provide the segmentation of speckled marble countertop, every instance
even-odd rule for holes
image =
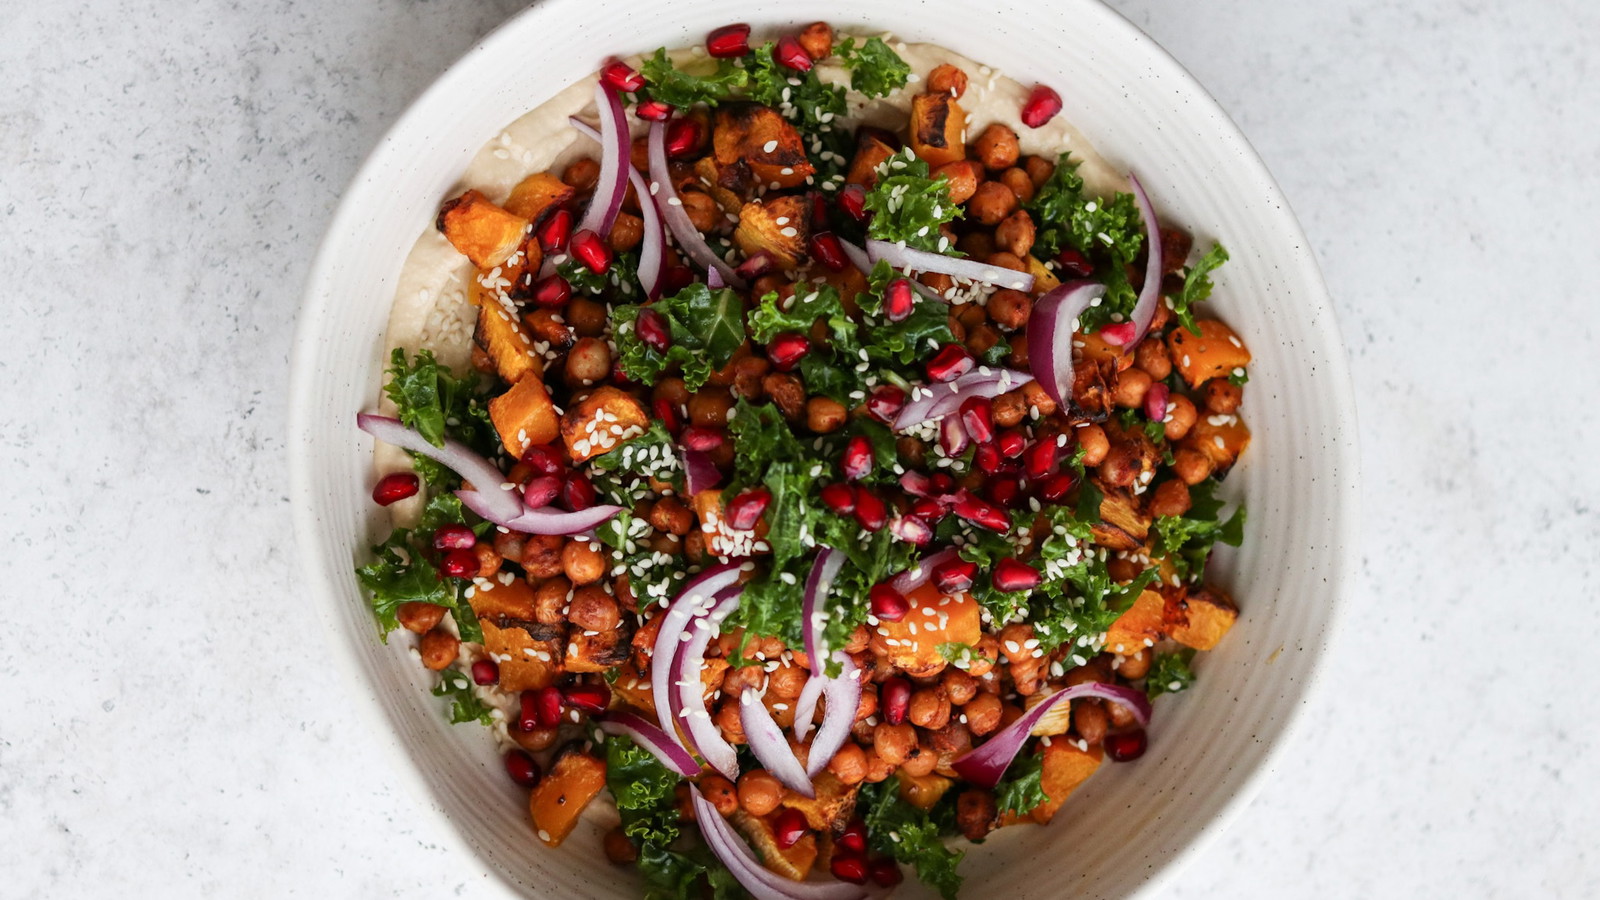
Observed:
[[[287,362],[300,284],[335,201],[363,155],[408,101],[476,38],[521,5],[513,0],[336,4],[120,1],[0,3],[0,269],[8,274],[0,415],[0,579],[11,624],[0,632],[0,895],[29,897],[168,896],[496,896],[496,886],[396,787],[327,675],[319,639],[299,622],[283,448]],[[1600,890],[1599,708],[1584,656],[1600,624],[1600,470],[1591,459],[1600,431],[1586,397],[1600,377],[1600,318],[1590,277],[1600,262],[1600,81],[1594,77],[1600,11],[1579,2],[1496,5],[1378,0],[1301,4],[1232,0],[1188,4],[1119,0],[1113,4],[1160,40],[1214,92],[1267,159],[1316,245],[1342,318],[1361,404],[1367,549],[1317,718],[1241,820],[1185,873],[1169,897],[1596,895]]]

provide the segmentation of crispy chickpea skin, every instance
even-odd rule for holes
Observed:
[[[435,604],[420,602],[409,602],[401,604],[397,612],[397,618],[401,626],[407,630],[419,634],[426,634],[438,625],[446,613],[446,608]]]
[[[1203,398],[1206,410],[1211,414],[1226,415],[1236,413],[1242,400],[1242,386],[1233,384],[1225,379],[1215,378],[1207,382],[1203,389]]]
[[[655,503],[647,518],[651,525],[658,530],[681,536],[686,535],[693,526],[693,514],[683,502],[675,496],[665,496]]]
[[[979,692],[974,698],[962,707],[962,713],[965,717],[968,728],[974,736],[988,735],[999,727],[1002,715],[1002,702],[995,693]]]
[[[1147,512],[1153,517],[1181,516],[1191,508],[1191,500],[1188,488],[1181,480],[1168,480],[1157,486],[1152,495]]]
[[[688,190],[679,193],[683,208],[694,227],[702,233],[708,233],[716,229],[723,219],[723,214],[715,199],[702,191]]]
[[[1054,174],[1055,164],[1046,158],[1038,156],[1028,156],[1023,159],[1022,164],[1023,169],[1029,176],[1036,188],[1042,186]]]
[[[611,372],[611,355],[609,347],[604,340],[593,337],[580,338],[569,351],[565,363],[564,371],[569,385],[587,387],[605,379]]]
[[[559,729],[555,727],[547,727],[538,726],[526,731],[517,728],[509,728],[508,733],[514,742],[524,749],[530,752],[538,752],[548,749],[554,745],[559,737]]]
[[[1033,199],[1035,189],[1032,180],[1022,168],[1012,167],[1002,172],[997,176],[997,180],[1011,190],[1019,203],[1027,203]]]
[[[714,716],[714,721],[725,739],[733,744],[741,744],[746,742],[739,710],[739,700],[735,697],[727,697],[718,708]]]
[[[1037,381],[1032,381],[1023,386],[1023,396],[1030,409],[1037,409],[1041,417],[1052,415],[1057,411],[1057,404]]]
[[[726,425],[728,411],[732,408],[734,402],[731,393],[725,389],[705,388],[695,393],[689,398],[687,406],[691,423],[699,426],[720,429]]]
[[[898,725],[892,725],[886,722],[881,722],[873,729],[873,744],[876,755],[892,767],[897,767],[904,763],[910,753],[917,745],[915,727],[909,723],[903,722]]]
[[[1114,666],[1116,673],[1127,680],[1137,680],[1143,678],[1147,675],[1151,665],[1153,654],[1149,648],[1143,648],[1133,654],[1120,657]]]
[[[801,46],[806,52],[809,58],[815,61],[824,59],[832,54],[834,35],[832,28],[827,23],[818,21],[807,26],[798,34],[797,39]]]
[[[950,667],[945,670],[941,677],[941,684],[950,702],[958,707],[971,701],[977,695],[977,681],[971,674],[958,668]]]
[[[1196,422],[1198,414],[1193,402],[1186,396],[1174,394],[1169,397],[1167,415],[1165,422],[1164,434],[1168,441],[1177,441],[1184,437]]]
[[[983,840],[993,829],[998,819],[998,811],[995,797],[992,791],[977,789],[963,791],[957,798],[956,819],[957,824],[964,837],[973,841]]]
[[[574,161],[565,168],[561,176],[563,182],[581,192],[592,191],[597,184],[600,168],[598,161],[585,157]]]
[[[1130,367],[1117,374],[1113,387],[1113,400],[1120,407],[1133,409],[1141,407],[1152,384],[1151,376],[1140,368]]]
[[[472,548],[479,566],[478,577],[489,578],[497,575],[504,560],[490,543],[479,542]]]
[[[946,63],[937,66],[928,74],[926,86],[929,93],[948,93],[953,98],[958,99],[965,94],[968,83],[968,75],[961,69],[953,65]]]
[[[998,181],[986,181],[979,185],[967,204],[967,210],[971,217],[983,225],[993,227],[1010,215],[1017,207],[1017,198],[1010,188]]]
[[[1094,699],[1084,699],[1073,702],[1071,713],[1072,726],[1082,740],[1092,744],[1097,743],[1104,737],[1108,727],[1108,716],[1103,704]]]
[[[1002,428],[1009,428],[1018,425],[1026,415],[1026,404],[1019,390],[1000,395],[993,401],[992,412],[996,425]]]
[[[737,793],[740,806],[748,813],[755,816],[764,816],[776,809],[782,797],[783,789],[776,777],[763,769],[754,769],[740,776],[737,787]]]
[[[997,246],[1019,257],[1026,257],[1030,252],[1035,240],[1036,232],[1034,221],[1028,212],[1019,209],[1000,223],[996,228],[995,239]]]
[[[869,783],[879,783],[888,778],[893,771],[893,767],[875,754],[867,754],[867,767],[865,781]]]
[[[1174,455],[1173,469],[1181,480],[1189,486],[1193,486],[1205,480],[1213,472],[1213,464],[1204,454],[1194,450],[1184,448],[1178,450]]]
[[[936,768],[938,754],[926,745],[919,743],[910,750],[900,768],[906,775],[914,777],[922,777],[931,773]]]
[[[861,783],[867,775],[867,754],[859,745],[852,742],[846,742],[830,761],[827,768],[845,785],[853,785]]]
[[[970,160],[957,160],[940,165],[933,170],[932,175],[935,179],[942,175],[947,179],[947,186],[952,202],[959,204],[967,202],[973,195],[977,188],[980,180],[980,170],[977,164]]]
[[[618,252],[623,252],[634,249],[642,242],[644,231],[642,219],[638,216],[625,212],[619,212],[608,237],[608,242],[612,249]]]
[[[805,389],[798,377],[783,373],[772,373],[763,377],[761,384],[764,391],[772,399],[786,419],[794,421],[804,414],[806,406]]]
[[[606,306],[585,297],[575,297],[569,303],[564,314],[568,325],[581,337],[594,338],[604,333],[607,323],[609,314]]]
[[[806,413],[807,427],[812,431],[820,434],[835,431],[844,424],[848,411],[842,404],[828,397],[816,396],[809,399],[806,405]]]
[[[576,585],[587,585],[597,581],[604,575],[607,567],[605,557],[594,542],[584,539],[578,539],[570,542],[562,548],[562,563],[563,571],[567,579]]]
[[[608,860],[615,864],[624,865],[631,863],[639,857],[637,848],[624,832],[620,825],[607,831],[603,838],[603,849]]]
[[[797,665],[782,665],[768,675],[768,691],[775,697],[786,699],[798,698],[807,680],[807,672]]]
[[[973,146],[974,153],[987,169],[997,172],[1015,166],[1020,156],[1020,148],[1017,134],[1004,124],[995,123],[989,125],[978,137]]]
[[[576,589],[570,602],[568,617],[573,624],[586,630],[603,632],[615,629],[620,622],[620,609],[614,598],[600,585],[590,584]]]
[[[912,694],[909,705],[908,718],[916,726],[927,729],[939,729],[949,722],[951,705],[948,697],[941,686],[918,689]]]
[[[739,807],[739,798],[733,783],[721,775],[712,774],[703,777],[698,786],[703,795],[722,816],[732,815]]]
[[[1077,442],[1084,450],[1083,464],[1089,467],[1098,466],[1106,457],[1110,448],[1109,440],[1102,427],[1096,424],[1087,424],[1076,427],[1075,432]]]
[[[456,636],[440,628],[435,628],[422,636],[419,642],[418,649],[423,664],[432,671],[440,671],[449,666],[457,658],[460,641]]]
[[[989,317],[1000,327],[1007,330],[1015,330],[1025,325],[1031,313],[1032,301],[1026,293],[1010,289],[1000,289],[991,294],[986,303],[986,307]]]
[[[1134,364],[1149,375],[1153,381],[1163,381],[1170,375],[1172,368],[1170,355],[1164,342],[1157,337],[1147,337],[1135,348]]]
[[[521,563],[530,578],[547,578],[562,574],[561,550],[567,539],[558,535],[528,535],[525,541],[521,558]]]

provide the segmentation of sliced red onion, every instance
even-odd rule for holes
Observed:
[[[699,790],[691,790],[690,795],[697,823],[708,846],[748,892],[759,900],[861,900],[868,895],[864,888],[838,881],[828,882],[793,881],[764,867],[741,838]]]
[[[455,494],[467,508],[487,520],[516,532],[540,535],[574,535],[589,532],[621,512],[622,507],[613,505],[598,505],[576,512],[570,512],[547,506],[534,509],[523,507],[519,515],[510,517],[500,516],[489,501],[494,492],[458,490]]]
[[[828,679],[823,675],[815,674],[809,677],[795,703],[795,719],[793,729],[797,739],[803,740],[814,723],[816,706],[822,695]]]
[[[659,121],[651,123],[648,134],[648,155],[651,181],[648,194],[656,204],[677,245],[704,269],[718,271],[728,286],[741,289],[745,286],[730,266],[716,254],[690,220],[673,186],[665,152],[665,123]]]
[[[714,290],[725,288],[726,284],[722,276],[721,270],[714,267],[707,272],[707,277],[706,282],[708,287]]]
[[[481,505],[490,512],[478,512],[491,521],[518,516],[524,511],[520,493],[514,489],[502,490],[501,486],[507,483],[505,474],[489,460],[457,441],[447,438],[442,446],[435,446],[418,432],[406,426],[395,418],[364,413],[357,416],[357,424],[360,429],[389,444],[424,455],[449,468],[485,494]]]
[[[607,734],[627,736],[650,752],[669,769],[685,777],[694,777],[700,774],[700,768],[691,754],[661,728],[633,714],[623,711],[610,712],[598,724],[600,729]]]
[[[824,604],[834,579],[845,561],[845,554],[831,547],[822,546],[805,583],[802,602],[804,648],[809,660],[811,670],[816,676],[825,672],[824,660],[828,652],[824,640],[825,625],[827,620]]]
[[[1073,342],[1081,314],[1092,306],[1094,300],[1105,295],[1105,285],[1090,281],[1076,281],[1060,285],[1048,292],[1035,303],[1027,324],[1029,365],[1044,391],[1064,409],[1070,398],[1074,379],[1073,358]]]
[[[788,788],[807,798],[815,798],[815,790],[804,766],[797,759],[781,729],[777,724],[754,688],[746,687],[740,698],[740,721],[751,751],[770,773]]]
[[[1162,246],[1159,225],[1152,205],[1137,176],[1130,172],[1129,179],[1143,222],[1147,237],[1147,262],[1144,282],[1136,305],[1129,319],[1134,328],[1131,338],[1123,342],[1122,346],[1133,346],[1144,336],[1153,320],[1159,301],[1162,266]]]
[[[865,249],[851,242],[841,238],[839,242],[843,251],[852,264],[861,271],[863,275],[869,275],[873,268],[873,262]]]
[[[954,278],[991,284],[1023,291],[1031,291],[1035,280],[1033,275],[967,259],[947,256],[941,254],[904,247],[899,244],[876,240],[869,240],[866,247],[870,261],[887,260],[895,269],[947,274]]]
[[[1151,709],[1145,693],[1129,687],[1103,683],[1086,683],[1066,688],[1050,696],[978,747],[954,761],[951,766],[961,777],[981,787],[991,788],[996,785],[1027,740],[1033,727],[1056,705],[1081,697],[1094,697],[1120,703],[1130,709],[1141,727],[1148,725]]]
[[[913,568],[900,573],[891,582],[891,587],[904,595],[928,582],[937,566],[960,557],[957,548],[949,547],[923,557]]]
[[[740,587],[730,586],[718,593],[715,603],[708,612],[690,619],[688,628],[689,638],[679,650],[671,675],[678,701],[677,715],[700,754],[710,765],[731,780],[737,780],[739,772],[736,750],[723,738],[706,707],[702,677],[706,650],[710,641],[719,631],[721,623],[737,608],[741,594]]]
[[[685,471],[685,493],[691,497],[701,491],[715,488],[721,479],[721,474],[705,451],[699,451],[685,448],[682,452],[683,463]]]
[[[861,699],[863,673],[846,653],[835,651],[831,657],[842,666],[839,677],[825,679],[822,691],[827,703],[823,720],[809,749],[807,774],[813,778],[823,770],[849,737]]]
[[[591,230],[602,236],[609,235],[625,196],[629,172],[633,170],[630,161],[630,135],[625,113],[618,93],[602,81],[596,85],[596,108],[600,118],[601,161],[595,192],[581,221],[575,230]]]
[[[648,201],[648,190],[645,180],[630,163],[626,168],[627,177],[639,198],[643,235],[640,248],[638,275],[642,289],[649,299],[656,299],[659,295],[660,278],[664,267],[664,254],[665,240],[663,227],[654,203]],[[603,144],[604,138],[589,125],[574,116],[569,118],[569,122],[577,131]]]
[[[950,382],[920,386],[912,390],[912,398],[895,418],[894,429],[900,431],[946,416],[954,412],[970,397],[992,398],[1020,387],[1034,380],[1034,375],[1011,369],[997,369],[984,366],[973,370]]]
[[[671,683],[675,675],[679,650],[686,637],[686,629],[691,615],[709,608],[718,592],[736,584],[740,573],[740,564],[724,563],[707,568],[685,584],[666,612],[652,648],[651,667],[651,688],[658,719],[663,729],[679,747],[685,747],[678,736],[676,724],[676,691],[671,690]]]

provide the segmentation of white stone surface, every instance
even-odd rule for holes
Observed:
[[[287,358],[300,283],[335,200],[364,154],[410,99],[476,38],[520,5],[509,0],[317,4],[119,1],[0,3],[0,266],[9,283],[0,323],[11,344],[0,357],[0,582],[11,625],[0,633],[0,894],[7,897],[176,896],[497,896],[497,887],[387,779],[383,759],[357,729],[299,604],[282,453]],[[1586,401],[1600,374],[1600,319],[1590,280],[1600,260],[1600,86],[1593,74],[1600,13],[1590,4],[1215,1],[1189,4],[1117,1],[1211,89],[1263,153],[1315,243],[1341,314],[1361,403],[1368,546],[1316,721],[1255,803],[1167,893],[1172,897],[1593,895],[1599,893],[1600,711],[1585,660],[1599,624],[1600,473],[1591,460],[1600,432]]]

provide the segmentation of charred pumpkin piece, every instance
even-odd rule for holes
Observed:
[[[530,225],[528,220],[494,204],[477,190],[469,190],[460,196],[443,204],[436,222],[437,228],[455,248],[464,254],[479,268],[487,270],[502,264],[515,253],[527,235]]]
[[[1250,352],[1227,325],[1217,320],[1201,320],[1196,323],[1201,333],[1198,337],[1182,327],[1174,327],[1167,338],[1170,355],[1178,372],[1191,387],[1197,388],[1213,377],[1228,377],[1235,369],[1247,366],[1251,360]]]
[[[807,798],[792,792],[786,792],[781,806],[797,809],[805,816],[808,826],[817,831],[840,831],[853,815],[859,786],[846,786],[831,772],[824,770],[813,782],[816,798]]]
[[[717,203],[720,209],[727,215],[737,216],[744,202],[739,195],[722,184],[720,171],[713,156],[703,156],[693,165],[698,182]]]
[[[1110,487],[1100,482],[1095,482],[1102,493],[1100,512],[1102,521],[1092,526],[1091,533],[1096,543],[1115,551],[1129,551],[1141,548],[1147,539],[1151,522],[1150,517],[1140,511],[1138,503],[1130,492],[1125,489]]]
[[[717,106],[713,136],[713,154],[719,170],[719,179],[725,179],[730,172],[735,173],[734,184],[719,180],[723,186],[742,193],[754,188],[785,189],[803,185],[815,171],[807,156],[799,132],[775,110],[756,103],[736,102]]]
[[[948,663],[938,646],[945,643],[976,645],[981,637],[982,629],[979,606],[969,593],[945,595],[930,581],[905,595],[911,610],[899,622],[881,622],[871,633],[871,649],[888,662],[905,670],[909,677],[923,677],[941,671]]]
[[[547,210],[565,206],[575,194],[575,189],[561,181],[558,177],[548,172],[532,174],[519,182],[512,190],[505,204],[506,210],[531,222],[537,222]]]
[[[1116,654],[1131,655],[1161,640],[1165,630],[1165,600],[1158,591],[1147,589],[1142,592],[1130,608],[1118,618],[1107,632],[1105,650]]]
[[[532,373],[536,376],[543,371],[542,359],[534,352],[532,338],[516,314],[512,304],[489,293],[484,293],[473,338],[476,345],[486,353],[502,380],[513,385]]]
[[[914,776],[901,772],[896,774],[899,781],[899,792],[901,799],[914,806],[925,811],[932,809],[953,785],[953,780],[936,774]]]
[[[1040,719],[1028,733],[1033,736],[1053,736],[1066,734],[1071,729],[1071,701],[1065,701],[1058,704],[1044,715]],[[1033,694],[1023,698],[1024,710],[1029,711],[1057,692],[1058,688],[1046,685]]]
[[[765,251],[772,255],[778,267],[785,270],[794,268],[805,251],[809,235],[809,223],[805,201],[798,196],[784,196],[765,201],[752,201],[741,207],[738,224],[733,235],[734,242],[744,256],[749,257],[760,251]]]
[[[520,458],[530,445],[552,443],[560,433],[560,424],[553,405],[541,377],[531,374],[514,383],[510,389],[489,401],[488,406],[490,417],[508,454],[514,459]]]
[[[530,815],[538,838],[550,847],[559,846],[573,830],[582,812],[605,786],[606,767],[604,762],[591,754],[574,751],[561,755],[548,773],[531,792],[529,802]]]
[[[870,189],[876,182],[878,175],[878,168],[896,152],[895,148],[870,132],[863,131],[858,134],[856,151],[847,174],[847,183],[859,184]]]
[[[656,714],[652,686],[649,678],[640,671],[636,664],[630,661],[619,668],[616,680],[611,686],[617,697],[623,705],[644,712],[648,717]]]
[[[804,881],[815,863],[818,853],[815,835],[808,832],[790,848],[779,848],[771,820],[774,816],[756,817],[740,809],[729,818],[730,823],[748,840],[766,868],[786,878],[797,881]]]
[[[766,537],[769,527],[763,515],[750,530],[734,529],[727,520],[720,490],[708,489],[695,493],[690,502],[706,541],[708,553],[719,556],[743,556],[770,552],[770,550],[756,550],[752,545]]]
[[[644,432],[648,428],[649,419],[638,400],[617,388],[607,385],[597,389],[567,410],[561,421],[561,433],[574,463],[580,463],[610,451],[626,440]]]
[[[484,646],[499,665],[499,688],[512,693],[555,685],[563,670],[561,628],[524,621],[483,619],[479,620],[484,634]]]
[[[1115,371],[1119,372],[1131,366],[1133,362],[1133,356],[1122,347],[1108,342],[1097,332],[1075,334],[1074,339],[1080,358],[1104,362],[1112,362],[1115,366]]]
[[[1027,272],[1034,276],[1035,281],[1032,290],[1033,295],[1040,295],[1044,294],[1060,285],[1060,279],[1038,259],[1030,255],[1024,258]]]
[[[508,583],[502,583],[499,577],[475,579],[467,597],[470,606],[479,619],[498,622],[505,619],[520,620],[533,620],[535,616],[534,590],[525,579],[513,577]]]
[[[624,625],[611,631],[591,632],[574,627],[568,635],[564,664],[569,672],[604,672],[628,661],[629,651],[629,634],[625,618]]]
[[[1041,786],[1046,798],[1031,812],[1031,818],[1041,824],[1048,824],[1071,794],[1094,773],[1102,762],[1103,754],[1099,745],[1095,745],[1084,751],[1065,740],[1053,740],[1043,751]]]
[[[966,129],[966,116],[958,103],[947,93],[921,93],[912,98],[909,131],[909,144],[917,156],[926,161],[931,168],[967,158],[963,137]]]
[[[1114,399],[1110,386],[1116,363],[1109,360],[1085,358],[1074,361],[1074,377],[1068,412],[1069,421],[1074,424],[1107,421],[1114,405]]]
[[[1189,593],[1175,592],[1167,596],[1165,612],[1169,637],[1179,643],[1197,650],[1206,651],[1213,649],[1237,621],[1239,609],[1226,593],[1210,587],[1202,587]]]
[[[1237,415],[1215,416],[1202,413],[1178,446],[1202,453],[1212,464],[1215,472],[1226,472],[1238,459],[1248,447],[1252,436],[1249,429]]]

